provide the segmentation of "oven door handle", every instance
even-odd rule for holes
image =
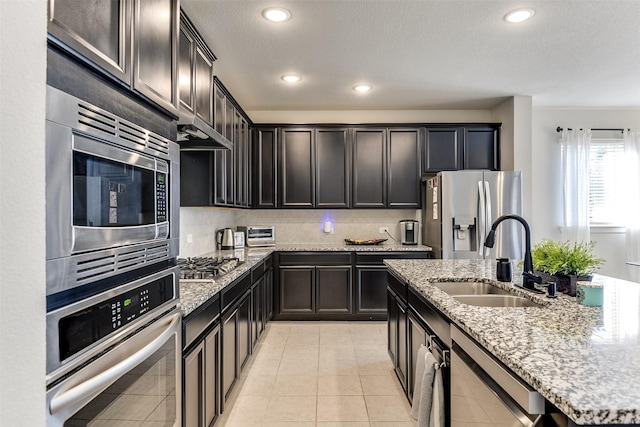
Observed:
[[[175,333],[177,324],[182,320],[181,312],[178,312],[149,326],[141,338],[137,342],[135,336],[122,345],[144,346],[132,355],[95,375],[91,375],[89,379],[67,390],[63,390],[51,399],[48,411],[53,415],[72,406],[80,408],[92,400],[123,375],[148,358],[163,346],[168,339]],[[149,340],[148,335],[152,335],[152,339],[147,345],[143,342]],[[108,353],[103,357],[109,357]]]

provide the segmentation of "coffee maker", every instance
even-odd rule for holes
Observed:
[[[400,227],[401,243],[404,245],[418,245],[419,225],[419,221],[410,219],[400,220]]]

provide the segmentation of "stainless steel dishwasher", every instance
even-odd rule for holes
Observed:
[[[490,426],[500,427],[541,426],[544,412],[544,398],[537,392],[496,360],[458,328],[452,325],[451,330],[452,345],[451,358],[451,427]]]

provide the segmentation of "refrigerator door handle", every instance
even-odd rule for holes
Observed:
[[[485,219],[486,214],[485,199],[483,181],[478,181],[479,209],[478,232],[478,255],[484,259],[484,241],[486,237],[486,217]]]
[[[486,221],[484,228],[485,228],[485,237],[483,237],[482,246],[484,249],[484,240],[489,232],[491,228],[493,221],[492,216],[492,201],[490,187],[488,181],[484,181],[486,204],[486,213],[485,217]],[[487,248],[486,255],[489,255],[490,249],[491,248]]]

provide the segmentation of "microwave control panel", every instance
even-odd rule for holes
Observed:
[[[156,172],[156,214],[157,222],[163,222],[168,220],[167,215],[168,192],[167,191],[167,174],[160,172]]]

